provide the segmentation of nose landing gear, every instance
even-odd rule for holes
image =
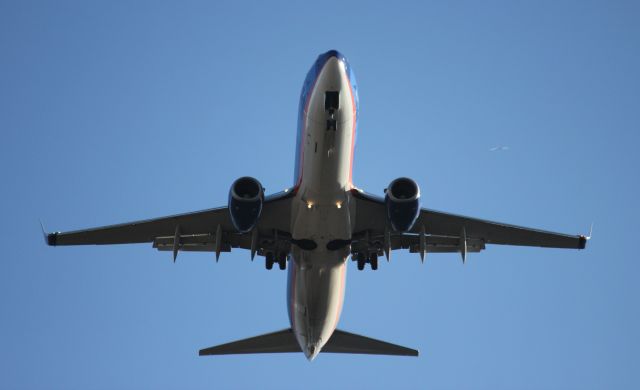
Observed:
[[[336,112],[339,108],[339,95],[340,91],[325,91],[325,111],[329,114],[329,118],[327,120],[327,125],[326,129],[336,131],[337,129],[337,123],[335,115]]]

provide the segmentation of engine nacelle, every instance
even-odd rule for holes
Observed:
[[[387,211],[387,216],[393,230],[400,232],[407,232],[412,228],[419,214],[420,208],[420,190],[418,185],[414,180],[407,178],[399,178],[392,181],[389,185],[386,191],[385,200]]]
[[[262,185],[257,179],[250,177],[242,177],[234,181],[230,189],[228,200],[228,207],[232,223],[238,232],[244,233],[250,231],[257,223],[261,214],[264,197],[264,191]]]

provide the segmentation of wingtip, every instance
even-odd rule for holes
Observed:
[[[54,246],[56,245],[57,233],[47,233],[42,221],[43,220],[40,220],[41,230],[45,244],[49,246]]]
[[[585,249],[586,247],[587,241],[588,241],[592,238],[593,228],[593,222],[590,227],[590,230],[588,235],[587,236],[581,235],[579,237],[579,244],[578,249]]]
[[[584,249],[586,248],[586,244],[588,240],[590,237],[583,236],[579,236],[578,250],[579,249]]]
[[[52,246],[57,246],[57,239],[58,233],[56,232],[54,233],[49,233],[46,237],[46,241],[47,245]]]

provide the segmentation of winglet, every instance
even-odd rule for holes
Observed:
[[[57,236],[58,233],[47,233],[44,226],[42,222],[42,220],[40,220],[41,229],[43,237],[44,240],[46,245],[52,246],[56,246]]]
[[[585,249],[587,241],[591,239],[592,237],[593,228],[593,224],[592,222],[589,233],[588,237],[583,235],[579,236],[579,240],[578,249]]]
[[[46,242],[44,243],[48,245],[48,236],[45,230],[42,220],[39,220],[40,226],[41,224],[41,229],[44,241]]]

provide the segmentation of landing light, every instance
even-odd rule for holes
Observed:
[[[311,202],[307,202],[307,208],[310,209],[313,207],[313,203]]]
[[[342,202],[336,202],[336,207],[339,209],[341,209],[342,205]]]

